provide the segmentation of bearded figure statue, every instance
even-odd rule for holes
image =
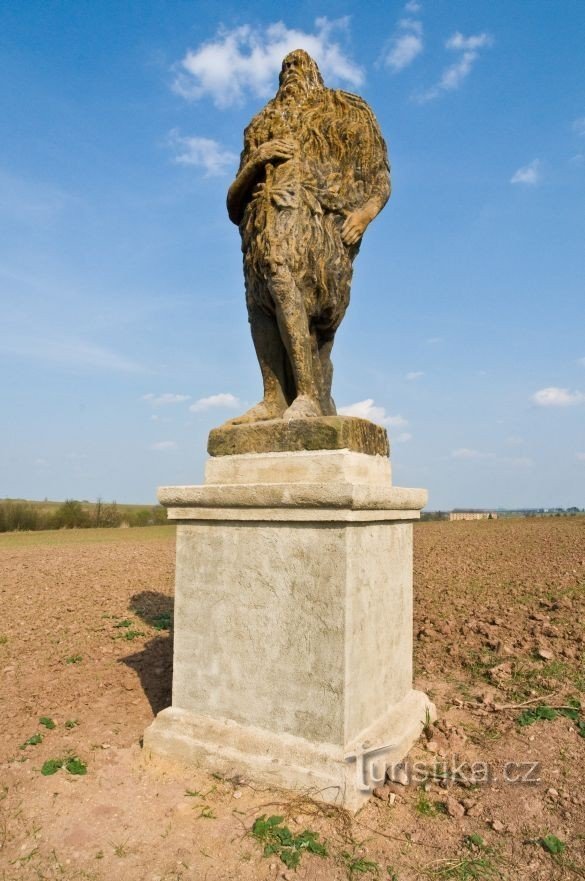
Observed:
[[[263,378],[264,394],[262,401],[230,423],[239,424],[278,419],[292,420],[337,414],[331,392],[333,370],[331,356],[335,334],[348,307],[353,266],[365,229],[383,208],[391,193],[387,148],[372,111],[362,99],[344,91],[326,88],[317,65],[304,50],[295,50],[284,58],[277,93],[246,127],[239,170],[227,196],[228,214],[241,233],[247,305],[253,340]]]

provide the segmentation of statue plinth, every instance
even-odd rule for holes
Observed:
[[[365,419],[345,416],[322,416],[308,419],[295,419],[287,421],[280,419],[237,425],[228,424],[212,430],[209,436],[208,451],[211,456],[222,456],[251,453],[286,452],[328,450],[346,450],[370,455],[389,456],[389,445],[386,429]]]
[[[435,712],[425,695],[412,689],[412,527],[426,501],[426,491],[392,487],[389,457],[345,450],[306,450],[215,456],[208,460],[204,486],[162,487],[158,497],[177,526],[177,556],[172,707],[162,711],[144,734],[146,750],[227,774],[242,773],[259,782],[309,792],[315,797],[357,810],[377,783],[371,769],[400,762],[421,731],[427,713]]]

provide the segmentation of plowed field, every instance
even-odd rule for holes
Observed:
[[[440,719],[409,757],[433,771],[427,782],[385,788],[354,818],[294,796],[258,788],[252,780],[216,778],[204,772],[144,760],[140,737],[156,712],[170,703],[174,530],[170,527],[0,536],[0,670],[0,880],[52,879],[104,881],[186,881],[205,879],[396,879],[530,879],[585,878],[585,717],[576,704],[585,698],[585,518],[424,523],[415,526],[415,658],[417,687],[427,690],[437,705]],[[327,856],[303,852],[297,869],[287,867],[276,852],[264,857],[262,844],[249,833],[255,819],[262,814],[282,816],[294,837],[309,828],[326,844]]]

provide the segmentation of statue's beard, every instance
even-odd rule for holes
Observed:
[[[276,96],[278,101],[286,101],[303,99],[311,93],[317,86],[309,79],[298,72],[293,70],[288,72],[282,79]]]

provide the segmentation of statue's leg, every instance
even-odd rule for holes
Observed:
[[[240,416],[230,420],[231,424],[268,420],[282,417],[289,403],[285,396],[285,365],[287,354],[282,341],[276,318],[257,306],[249,306],[249,315],[252,337],[263,378],[264,396],[262,401]]]
[[[323,387],[322,399],[323,403],[323,411],[325,415],[336,415],[337,412],[334,401],[331,395],[333,375],[333,366],[331,358],[331,353],[334,341],[332,336],[325,339],[321,338],[319,342],[319,355]]]
[[[284,419],[311,417],[322,415],[319,390],[314,373],[313,350],[309,323],[302,295],[291,273],[285,265],[278,263],[272,267],[272,274],[268,284],[275,307],[280,334],[290,360],[296,388],[296,398],[284,413]]]

